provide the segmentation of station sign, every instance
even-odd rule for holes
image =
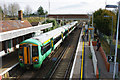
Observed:
[[[117,5],[106,5],[106,8],[117,8]]]
[[[114,56],[108,56],[108,62],[114,62]]]

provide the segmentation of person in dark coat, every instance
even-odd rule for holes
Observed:
[[[97,38],[97,45],[98,47],[99,39],[99,38]]]
[[[101,46],[100,40],[97,45],[97,47],[96,51],[98,51]]]
[[[82,36],[82,41],[84,41],[85,40],[85,36],[83,34]]]

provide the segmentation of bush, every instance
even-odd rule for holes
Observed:
[[[52,20],[48,19],[47,18],[46,23],[52,23],[53,24],[53,28],[50,28],[50,30],[52,30],[56,28],[57,28],[58,25],[57,24],[56,20]],[[41,24],[45,24],[45,20],[44,22]]]

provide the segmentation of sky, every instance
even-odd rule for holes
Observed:
[[[107,4],[113,5],[117,5],[117,2],[119,2],[119,0],[0,0],[0,6],[3,6],[4,4],[9,5],[11,3],[18,3],[20,5],[20,9],[24,11],[25,8],[28,4],[29,6],[32,10],[32,12],[38,11],[37,10],[39,6],[41,6],[45,9],[43,10],[47,10],[49,12],[47,13],[54,14],[85,14],[92,13],[97,10],[101,8],[104,9],[105,9],[105,4],[109,5]],[[49,8],[49,1],[50,3],[50,11]]]

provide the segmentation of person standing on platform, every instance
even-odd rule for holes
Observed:
[[[98,51],[101,46],[101,44],[98,38],[97,43],[97,47],[96,51]]]
[[[97,45],[98,47],[99,39],[99,38],[97,38]]]
[[[85,36],[87,34],[88,30],[88,25],[86,23],[85,28]]]

